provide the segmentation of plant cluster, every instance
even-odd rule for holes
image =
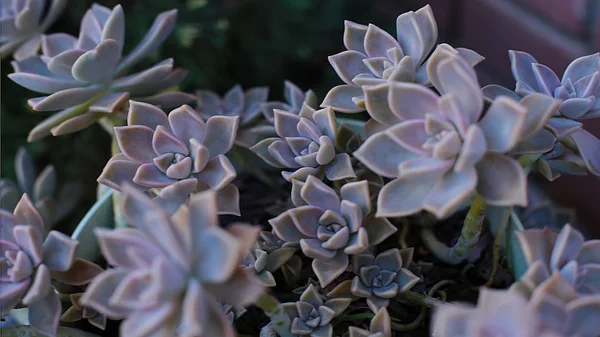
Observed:
[[[522,336],[527,337],[600,337],[600,240],[589,240],[567,223],[560,232],[523,228],[514,207],[528,206],[528,175],[538,173],[552,181],[562,174],[590,174],[600,177],[600,140],[584,129],[580,120],[600,117],[600,53],[575,59],[560,78],[526,52],[509,52],[516,86],[514,91],[494,84],[481,88],[474,68],[485,58],[471,50],[438,43],[437,25],[430,6],[398,16],[396,37],[377,26],[345,21],[344,50],[328,59],[343,84],[332,88],[321,102],[312,90],[304,91],[289,81],[285,83],[285,102],[269,101],[268,87],[243,88],[237,84],[223,95],[203,89],[191,94],[176,90],[186,73],[169,58],[144,71],[131,73],[131,67],[157,49],[174,29],[177,11],[160,13],[142,41],[125,56],[125,18],[121,5],[110,9],[94,3],[82,19],[79,37],[61,33],[43,34],[67,1],[14,0],[2,1],[2,56],[12,53],[14,73],[8,76],[18,85],[46,95],[28,100],[34,111],[57,111],[30,132],[29,141],[75,132],[99,122],[113,138],[113,154],[98,179],[98,203],[90,210],[71,237],[50,228],[75,206],[77,186],[68,183],[58,189],[52,166],[44,169],[37,179],[30,155],[20,150],[17,161],[17,183],[0,181],[0,316],[28,315],[27,327],[45,336],[67,336],[61,321],[70,324],[84,319],[103,330],[109,321],[119,321],[120,336],[234,337],[237,333],[285,337],[392,337],[411,330],[438,337]],[[220,225],[224,219],[244,215],[240,197],[253,191],[239,187],[240,177],[256,179],[281,195],[277,204],[264,211],[269,221],[252,224],[237,222]],[[451,298],[444,289],[466,274],[448,278],[444,272],[480,259],[487,246],[494,251],[493,268],[485,285],[475,282]],[[509,282],[497,282],[498,269],[504,270]],[[454,303],[477,297],[477,304]],[[421,234],[407,242],[408,230]],[[431,316],[429,334],[421,327]],[[343,114],[359,114],[366,122]]]

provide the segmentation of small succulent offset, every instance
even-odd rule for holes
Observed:
[[[278,237],[273,232],[261,231],[259,239],[257,242],[260,248],[270,254],[282,254],[277,251],[282,249],[286,251],[290,248],[293,248],[296,252],[299,248],[299,243],[294,243],[286,242]],[[302,267],[302,261],[300,256],[292,255],[280,268],[285,279],[288,284],[294,284],[297,279],[300,275]]]
[[[290,112],[275,109],[275,129],[278,137],[266,138],[250,148],[267,163],[275,167],[297,169],[293,172],[282,172],[283,177],[290,182],[294,179],[304,181],[308,175],[318,176],[323,174],[332,181],[356,177],[352,166],[350,156],[346,153],[338,153],[335,144],[338,131],[334,112],[330,107],[316,111],[305,103],[298,115]]]
[[[553,275],[558,273],[569,285],[572,290],[581,295],[600,294],[600,240],[592,240],[586,241],[581,233],[567,223],[558,234],[547,229],[531,229],[516,233],[522,250],[529,267],[528,270],[518,283],[512,284],[514,288],[529,296],[543,283],[549,280]]]
[[[420,278],[404,267],[408,266],[412,260],[413,254],[413,248],[401,249],[394,248],[383,252],[375,256],[371,254],[359,254],[353,256],[351,265],[353,270],[356,275],[353,279],[350,290],[353,295],[361,298],[365,298],[368,305],[374,313],[377,313],[383,308],[387,307],[391,298],[394,298],[397,294],[411,289],[414,285],[420,281]]]
[[[22,60],[37,53],[42,42],[41,34],[51,25],[57,20],[60,14],[67,4],[67,0],[52,0],[46,12],[46,0],[3,0],[0,16],[2,24],[0,31],[0,56],[3,58],[12,53],[15,60]]]
[[[489,85],[481,89],[488,100],[500,96],[506,96],[518,99],[533,93],[540,93],[562,100],[555,115],[547,121],[546,128],[551,131],[556,138],[563,140],[567,137],[573,141],[582,158],[580,166],[587,167],[590,173],[600,176],[600,157],[597,153],[600,148],[600,140],[582,128],[582,123],[575,121],[600,117],[600,102],[598,98],[600,94],[600,53],[580,57],[571,62],[566,69],[561,80],[551,69],[540,63],[532,56],[526,52],[509,50],[512,72],[516,82],[515,92],[498,85]],[[564,165],[551,165],[554,170],[567,173],[573,173]],[[575,163],[567,158],[562,158],[561,162]]]
[[[79,285],[87,283],[93,274],[88,271],[99,268],[95,264],[75,257],[78,242],[57,231],[50,231],[44,241],[44,222],[29,197],[24,194],[12,214],[4,210],[0,210],[0,316],[6,315],[11,310],[19,306],[27,306],[30,325],[35,330],[47,336],[56,336],[61,312],[61,304],[58,295],[50,282],[57,281],[73,285]]]
[[[83,306],[80,302],[81,297],[84,293],[76,293],[72,294],[69,294],[69,301],[71,302],[71,306],[61,315],[60,320],[64,322],[75,322],[80,320],[85,319],[92,325],[100,329],[104,330],[106,326],[107,320],[106,316],[87,306]]]
[[[380,86],[385,89],[387,83],[396,81],[401,82],[414,82],[426,85],[431,84],[426,72],[427,58],[435,46],[438,35],[437,24],[430,6],[428,5],[414,12],[412,11],[399,15],[396,21],[397,31],[397,39],[372,23],[367,26],[345,20],[344,43],[347,50],[329,57],[329,61],[338,75],[346,84],[337,86],[331,89],[320,106],[325,107],[329,106],[340,112],[353,113],[370,110],[370,104],[378,104],[385,112],[390,110],[385,107],[385,97],[382,102]],[[473,66],[482,61],[483,57],[468,49],[458,48],[458,52],[470,62]]]
[[[318,108],[318,99],[315,93],[311,90],[304,92],[292,82],[286,80],[284,83],[284,97],[286,102],[274,101],[265,102],[260,105],[263,115],[268,121],[272,123],[275,117],[275,110],[280,110],[287,111],[294,114],[299,114],[304,104],[305,104],[314,109]]]
[[[240,116],[240,125],[235,144],[248,148],[254,145],[259,141],[267,137],[275,134],[275,129],[271,124],[260,120],[263,105],[267,100],[269,91],[268,87],[255,87],[248,89],[245,93],[239,84],[229,90],[222,98],[212,91],[202,90],[196,93],[197,111],[204,120],[214,116],[224,115],[227,116]]]
[[[397,231],[396,227],[391,224],[387,219],[370,216],[371,210],[371,204],[367,181],[354,182],[345,184],[340,190],[341,200],[335,191],[314,176],[309,176],[301,188],[299,200],[294,199],[296,207],[281,214],[268,222],[273,226],[275,233],[282,239],[289,242],[299,242],[304,255],[313,259],[312,267],[322,287],[326,287],[346,270],[349,264],[349,255],[361,254],[370,246],[380,243]]]
[[[272,273],[276,271],[280,268],[293,256],[297,249],[293,247],[282,247],[269,253],[264,250],[255,247],[248,252],[242,262],[242,264],[255,273],[258,278],[268,287],[272,287],[276,286],[276,282]]]
[[[214,190],[219,192],[219,211],[223,214],[239,214],[239,192],[236,186],[231,183],[236,176],[236,172],[230,161],[225,155],[233,146],[239,123],[239,116],[212,116],[205,123],[190,106],[184,105],[170,112],[168,116],[164,111],[150,104],[131,101],[127,120],[128,126],[115,127],[115,134],[121,153],[114,156],[109,160],[98,181],[112,188],[119,190],[127,183],[132,183],[142,190],[148,190],[154,188],[163,188],[158,198],[173,205],[168,206],[173,212],[194,191]]]
[[[112,10],[94,3],[82,19],[79,38],[61,32],[42,37],[42,55],[36,55],[12,63],[15,72],[8,76],[18,84],[33,91],[50,95],[30,99],[28,103],[35,111],[50,111],[61,110],[38,125],[29,133],[28,141],[34,141],[50,134],[57,135],[78,131],[94,123],[104,117],[117,118],[116,114],[123,108],[130,96],[134,96],[139,100],[169,108],[175,107],[193,100],[193,96],[177,92],[159,93],[178,84],[187,74],[181,69],[173,70],[173,59],[167,59],[144,71],[124,76],[130,68],[158,48],[174,28],[177,12],[174,10],[162,13],[156,18],[151,28],[142,41],[127,56],[122,57],[125,35],[125,20],[122,7],[118,5]]]
[[[538,316],[528,304],[526,299],[516,294],[501,290],[484,289],[480,290],[478,302],[476,308],[469,304],[456,304],[446,305],[438,309],[434,315],[431,326],[432,337],[457,337],[467,336],[472,337],[507,336],[532,337],[566,337],[567,335],[558,334],[544,328],[542,321],[549,320],[555,317]]]
[[[82,303],[113,319],[125,319],[120,328],[122,336],[147,336],[152,333],[157,336],[185,336],[212,336],[233,337],[235,333],[220,303],[243,306],[251,303],[263,292],[263,285],[244,267],[240,265],[244,256],[254,243],[258,235],[259,229],[245,224],[234,224],[225,229],[219,227],[217,212],[217,195],[213,190],[196,194],[171,217],[159,204],[133,188],[125,187],[123,199],[123,215],[133,227],[113,230],[97,230],[96,234],[103,254],[113,269],[106,270],[92,281],[81,299]]]
[[[349,332],[348,337],[392,337],[392,333],[391,322],[389,314],[385,307],[380,309],[372,319],[370,323],[369,330],[364,329],[355,327],[349,327]]]
[[[489,204],[499,206],[527,205],[527,186],[526,175],[518,162],[506,154],[526,135],[537,133],[554,111],[559,101],[540,94],[532,94],[517,102],[506,97],[498,97],[483,115],[484,101],[475,71],[457,51],[448,45],[442,44],[434,52],[427,65],[427,73],[433,85],[440,93],[441,97],[427,88],[413,83],[392,83],[389,89],[389,106],[399,122],[390,119],[389,127],[370,136],[353,155],[376,174],[395,179],[383,187],[378,196],[377,216],[405,216],[425,209],[440,218],[446,217],[454,212],[476,192]]]
[[[311,284],[302,294],[299,301],[295,302],[283,303],[284,308],[291,321],[290,331],[296,336],[325,337],[333,337],[333,328],[331,324],[332,319],[342,314],[345,309],[351,304],[351,298],[335,298],[324,301],[321,295],[315,286]]]
[[[17,184],[7,179],[0,179],[0,208],[11,211],[15,208],[22,194],[25,193],[31,196],[36,208],[42,217],[47,230],[60,221],[73,210],[82,192],[82,186],[76,182],[68,182],[62,185],[57,194],[57,182],[56,171],[52,165],[46,166],[42,172],[36,177],[36,171],[31,154],[23,147],[18,150],[15,160],[15,169],[17,177]]]

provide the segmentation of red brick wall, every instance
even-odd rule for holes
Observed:
[[[459,46],[470,47],[487,58],[478,68],[481,85],[496,83],[513,89],[515,83],[509,68],[508,49],[522,50],[531,53],[539,62],[547,65],[557,72],[560,76],[568,64],[577,57],[597,52],[600,48],[600,0],[407,0],[403,1],[391,0],[376,0],[377,6],[385,13],[389,13],[390,19],[408,10],[415,10],[428,3],[432,6],[440,31],[440,40]],[[593,236],[600,237],[600,179],[593,177],[574,177],[564,176],[553,182],[548,184],[548,192],[566,206],[576,208],[579,219],[585,224],[586,231]],[[585,122],[583,126],[600,138],[600,119]]]

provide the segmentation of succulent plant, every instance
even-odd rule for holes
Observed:
[[[378,109],[383,108],[379,114],[387,113],[388,117],[394,118],[393,114],[389,112],[389,108],[385,108],[386,98],[381,96],[382,90],[373,90],[373,86],[384,85],[390,82],[414,82],[426,85],[431,83],[426,72],[427,64],[427,58],[435,46],[438,35],[437,24],[430,6],[427,5],[415,12],[411,11],[398,16],[396,21],[397,31],[397,40],[392,36],[382,29],[372,24],[366,26],[349,21],[345,21],[344,44],[347,50],[329,57],[329,61],[338,75],[346,84],[337,86],[331,89],[322,103],[321,107],[331,107],[337,111],[348,113],[362,112],[366,109],[371,113],[370,104],[378,104]],[[458,48],[458,52],[468,60],[473,66],[482,61],[483,57],[468,49]]]
[[[0,208],[11,211],[15,208],[22,194],[26,193],[31,196],[36,208],[41,215],[47,231],[71,212],[76,205],[82,192],[82,188],[80,184],[76,182],[68,182],[62,185],[57,194],[57,184],[56,171],[52,165],[46,166],[42,172],[36,177],[36,169],[30,154],[23,146],[18,151],[15,160],[15,169],[17,177],[17,184],[7,179],[0,179]]]
[[[0,18],[2,22],[2,26],[0,30],[0,56],[3,58],[12,53],[15,60],[21,60],[37,53],[42,42],[41,34],[55,22],[66,5],[68,0],[52,0],[46,12],[46,0],[3,0],[1,9]]]
[[[387,310],[385,307],[380,309],[372,319],[370,323],[369,330],[367,330],[351,326],[349,329],[348,337],[392,337],[391,321]]]
[[[600,294],[600,240],[592,240],[586,241],[581,233],[567,224],[558,234],[547,229],[530,229],[517,233],[521,248],[529,267],[527,272],[520,281],[512,286],[523,290],[527,295],[531,295],[538,286],[550,278],[553,274],[558,273],[570,286],[573,290],[582,295]]]
[[[204,120],[214,116],[222,115],[229,116],[240,116],[240,125],[235,144],[248,148],[254,145],[259,141],[269,136],[275,135],[275,129],[270,123],[266,123],[260,120],[262,110],[261,106],[267,101],[269,91],[268,87],[258,87],[250,88],[245,93],[240,85],[236,85],[227,92],[222,98],[212,91],[204,90],[196,92],[197,100],[197,111]]]
[[[106,326],[107,320],[106,316],[87,306],[83,306],[80,302],[81,297],[84,293],[75,293],[69,295],[69,301],[71,302],[71,306],[61,315],[60,320],[64,322],[76,322],[85,319],[92,325],[100,329],[104,330]]]
[[[254,248],[249,251],[241,264],[248,268],[248,270],[253,271],[260,280],[268,287],[273,287],[277,284],[272,273],[276,271],[292,257],[296,251],[296,248],[290,247],[282,247],[269,253],[259,248]]]
[[[297,207],[289,210],[269,221],[277,235],[282,239],[288,242],[299,242],[304,255],[313,259],[312,267],[322,287],[326,287],[346,270],[349,264],[349,255],[359,254],[365,251],[369,246],[379,244],[398,230],[386,218],[376,218],[371,215],[371,204],[367,181],[354,182],[343,185],[340,191],[341,199],[334,190],[313,176],[309,176],[300,191],[300,199],[292,199]]]
[[[333,328],[331,324],[332,319],[342,314],[351,302],[351,298],[336,298],[325,301],[323,299],[314,285],[310,285],[302,294],[299,301],[293,302],[283,303],[284,308],[291,320],[290,332],[297,336],[326,337],[333,337]]]
[[[558,334],[545,328],[543,323],[556,317],[537,315],[528,303],[526,299],[516,294],[505,291],[482,288],[479,294],[479,297],[476,308],[469,304],[456,304],[446,305],[438,308],[434,315],[431,326],[432,337],[455,337],[462,336],[477,337],[500,336],[541,337],[567,337],[568,335]]]
[[[500,206],[527,205],[527,183],[524,171],[516,160],[506,155],[524,136],[536,133],[544,124],[559,102],[542,94],[533,94],[522,99],[520,103],[506,97],[498,97],[483,115],[484,100],[474,70],[459,53],[450,46],[441,44],[428,61],[427,72],[434,86],[442,96],[418,84],[400,82],[389,84],[389,106],[400,121],[395,124],[393,120],[386,124],[393,125],[370,136],[353,155],[375,173],[393,179],[381,189],[378,199],[377,216],[404,216],[423,210],[429,211],[440,218],[446,217],[458,209],[476,191],[488,204]]]
[[[554,158],[553,162],[546,164],[556,171],[573,174],[573,167],[587,167],[590,173],[600,176],[600,157],[597,153],[600,148],[600,141],[593,135],[582,128],[582,123],[575,120],[590,119],[600,117],[600,101],[595,100],[600,93],[600,53],[580,57],[571,62],[564,72],[562,80],[548,67],[539,63],[533,56],[525,52],[511,50],[509,53],[513,75],[516,81],[516,87],[514,92],[499,85],[488,85],[482,89],[485,97],[490,100],[500,96],[506,96],[517,99],[535,92],[554,97],[562,100],[555,115],[547,121],[546,128],[553,134],[554,139],[547,134],[537,136],[538,141],[545,140],[545,144],[552,145],[557,139],[562,140],[567,137],[573,141],[579,153],[579,157],[573,154],[559,161]],[[573,159],[578,157],[582,158],[577,161]],[[552,146],[545,151],[550,151]]]
[[[79,285],[87,283],[99,267],[92,263],[75,257],[78,242],[57,231],[50,231],[44,241],[44,224],[41,216],[28,195],[24,194],[12,214],[4,210],[0,211],[0,317],[8,314],[10,310],[19,306],[27,306],[30,325],[35,330],[47,336],[56,336],[61,310],[61,304],[58,296],[50,281],[57,281],[73,285]]]
[[[394,248],[383,252],[375,256],[371,254],[359,254],[353,256],[351,265],[356,276],[352,279],[351,290],[352,295],[366,299],[368,305],[374,313],[378,313],[382,308],[388,307],[390,299],[395,297],[399,293],[409,290],[420,281],[419,277],[415,275],[409,270],[403,267],[409,265],[412,260],[413,254],[413,248],[401,249]]]
[[[304,181],[308,175],[320,175],[323,170],[328,179],[333,181],[355,177],[350,157],[347,153],[337,153],[335,142],[338,131],[334,112],[330,107],[316,111],[305,103],[299,115],[281,110],[275,110],[275,129],[279,137],[266,138],[250,148],[254,152],[269,164],[275,167],[297,169],[293,172],[282,171],[283,177],[290,182],[294,179]]]
[[[219,192],[219,210],[221,214],[239,214],[239,190],[231,183],[236,176],[236,172],[230,161],[225,155],[233,146],[239,122],[239,116],[212,116],[205,123],[190,106],[184,105],[174,110],[169,115],[151,104],[131,101],[128,116],[128,125],[114,128],[118,145],[122,152],[112,157],[105,167],[98,181],[119,191],[125,183],[135,184],[140,190],[148,190],[152,188],[163,188],[159,195],[160,200],[173,203],[177,206],[186,201],[188,196],[194,191],[200,191],[211,189]]]
[[[287,111],[294,114],[299,114],[304,104],[305,104],[314,109],[318,108],[318,100],[316,94],[311,90],[304,92],[292,82],[286,80],[284,83],[284,97],[286,102],[274,101],[265,102],[260,105],[263,115],[269,122],[274,122],[275,116],[275,110],[280,110]]]
[[[186,72],[179,69],[173,70],[173,59],[167,59],[146,70],[125,76],[128,70],[161,45],[173,29],[177,13],[176,10],[161,13],[155,20],[153,25],[144,38],[127,56],[122,57],[125,34],[125,20],[122,7],[118,5],[112,10],[94,3],[82,19],[79,38],[61,32],[42,37],[42,55],[35,55],[12,63],[15,72],[8,76],[18,84],[33,91],[50,95],[30,99],[28,103],[35,111],[50,111],[61,110],[38,125],[29,133],[28,141],[34,141],[50,134],[59,135],[80,130],[105,117],[119,120],[118,112],[124,109],[130,96],[139,100],[169,108],[175,107],[193,100],[194,96],[177,92],[159,93],[176,85],[185,77]]]
[[[234,224],[225,229],[219,227],[217,212],[217,195],[213,190],[196,194],[171,217],[163,210],[158,203],[132,187],[127,186],[123,189],[122,210],[124,216],[133,227],[113,230],[97,229],[96,233],[103,255],[113,268],[105,271],[93,280],[81,299],[82,303],[113,319],[125,319],[119,328],[122,336],[147,336],[151,333],[162,336],[175,336],[175,331],[184,336],[214,336],[233,337],[235,333],[222,309],[222,302],[233,306],[250,304],[263,292],[263,285],[244,267],[240,265],[244,256],[255,242],[259,229],[245,224]]]

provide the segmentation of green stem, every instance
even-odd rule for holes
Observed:
[[[454,264],[458,264],[464,261],[468,256],[472,248],[477,244],[483,228],[483,224],[488,207],[482,197],[477,194],[464,221],[460,236],[457,242],[454,246],[450,247],[439,241],[432,231],[428,229],[424,229],[421,233],[422,240],[429,250],[437,257],[445,263]]]
[[[258,307],[271,319],[271,326],[276,330],[280,337],[295,337],[290,331],[290,318],[286,313],[281,303],[274,297],[266,293],[259,297],[255,304]]]
[[[431,308],[437,308],[445,305],[445,303],[435,298],[428,295],[418,293],[411,291],[406,291],[398,294],[395,298],[395,300],[401,303],[416,306],[423,306]]]
[[[493,255],[492,268],[489,279],[487,281],[484,286],[488,287],[492,285],[494,280],[497,273],[501,255],[500,252],[505,233],[508,226],[510,215],[510,209],[506,209],[503,214],[500,225],[497,232],[496,232],[493,244]]]

